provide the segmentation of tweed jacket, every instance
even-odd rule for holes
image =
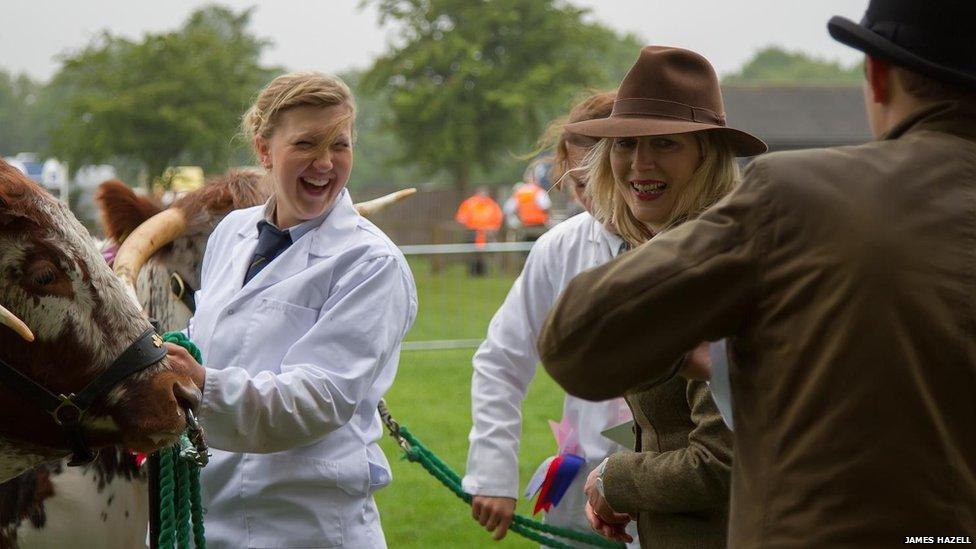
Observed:
[[[735,431],[729,542],[731,547],[873,547],[903,544],[908,536],[976,536],[976,106],[945,101],[914,113],[877,142],[851,147],[776,153],[759,158],[747,168],[742,185],[705,213],[612,262],[580,275],[566,289],[540,333],[540,356],[549,373],[572,394],[600,400],[671,378],[681,355],[700,341],[728,337]]]
[[[704,382],[676,377],[658,386],[628,394],[626,399],[634,414],[638,438],[636,452],[621,452],[611,455],[603,475],[605,497],[614,510],[636,515],[641,546],[649,548],[725,548],[726,541],[732,449],[732,434],[726,427]]]

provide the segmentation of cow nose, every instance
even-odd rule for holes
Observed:
[[[180,383],[174,383],[173,388],[173,393],[180,406],[185,409],[195,410],[199,407],[202,397],[200,390],[194,385],[187,386]]]

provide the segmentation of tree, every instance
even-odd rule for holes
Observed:
[[[836,84],[856,84],[864,80],[860,63],[847,68],[835,61],[829,61],[812,57],[802,52],[790,52],[776,46],[769,46],[759,51],[748,61],[743,66],[739,72],[727,75],[723,79],[723,83],[731,84],[748,83],[813,83]]]
[[[45,145],[45,134],[39,120],[36,104],[42,85],[23,74],[16,76],[0,70],[0,156],[15,154],[19,152],[36,151]]]
[[[52,113],[51,152],[67,160],[73,166],[119,158],[140,163],[150,176],[159,176],[168,165],[180,162],[202,165],[206,169],[222,169],[247,145],[232,139],[237,133],[240,118],[255,93],[277,70],[260,66],[259,58],[268,41],[255,36],[247,30],[252,10],[235,13],[225,8],[212,6],[194,11],[178,31],[147,35],[138,42],[104,33],[81,51],[63,59],[63,66],[50,85],[46,99],[63,106]]]
[[[373,90],[361,85],[362,70],[344,72],[340,76],[352,89],[357,106],[357,112],[355,124],[355,161],[349,184],[353,188],[369,185],[380,185],[399,188],[414,185],[425,180],[416,165],[400,166],[391,170],[389,159],[402,157],[402,148],[398,139],[383,127],[384,120],[390,115],[388,94],[383,90]]]
[[[558,0],[364,0],[377,3],[381,24],[394,23],[405,38],[390,52],[376,61],[364,77],[363,85],[376,92],[381,90],[388,97],[390,114],[387,126],[401,141],[402,153],[391,161],[416,165],[432,173],[446,172],[462,192],[477,169],[488,171],[505,162],[508,151],[526,150],[550,118],[565,112],[572,98],[588,87],[613,88],[638,55],[640,43],[632,36],[621,37],[599,24],[584,22],[585,11]]]

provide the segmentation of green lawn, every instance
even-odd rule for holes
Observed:
[[[521,260],[510,267],[509,272],[504,272],[500,265],[492,264],[486,276],[474,277],[468,275],[463,260],[464,256],[457,255],[448,258],[453,262],[443,265],[437,274],[433,273],[431,262],[426,258],[412,257],[409,262],[416,281],[419,301],[419,311],[413,327],[406,337],[406,341],[457,339],[480,339],[484,337],[490,319],[500,305],[515,279]],[[511,258],[514,264],[516,258]]]
[[[442,351],[409,351],[402,353],[396,382],[386,397],[391,413],[427,446],[463,476],[467,451],[467,437],[471,424],[470,401],[471,359],[474,349]],[[499,546],[470,516],[470,508],[417,464],[400,459],[402,452],[388,436],[381,443],[392,464],[394,479],[391,485],[376,495],[388,544],[391,548],[492,547],[538,547],[512,532]],[[406,340],[472,339],[484,337],[490,318],[503,300],[517,273],[517,267],[505,269],[494,263],[487,277],[468,277],[465,264],[456,262],[446,265],[435,275],[428,260],[412,258],[410,262],[417,282],[420,307],[417,320]],[[556,451],[547,420],[558,420],[561,414],[563,393],[540,368],[524,407],[524,430],[520,461],[520,481],[521,487],[541,461]],[[520,501],[518,512],[530,513],[529,502]]]

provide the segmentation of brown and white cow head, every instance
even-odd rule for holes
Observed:
[[[87,231],[61,203],[8,164],[0,161],[0,305],[7,310],[0,313],[0,359],[55,394],[77,393],[104,370],[150,326],[147,319],[102,258]],[[146,452],[173,443],[186,424],[183,408],[196,406],[200,395],[187,373],[173,370],[165,358],[123,380],[103,397],[96,400],[84,417],[82,424],[87,442],[93,447],[121,445]],[[29,397],[0,383],[0,481],[38,462],[68,454],[69,442],[52,417],[42,411]],[[25,327],[31,331],[34,341],[27,341]]]

